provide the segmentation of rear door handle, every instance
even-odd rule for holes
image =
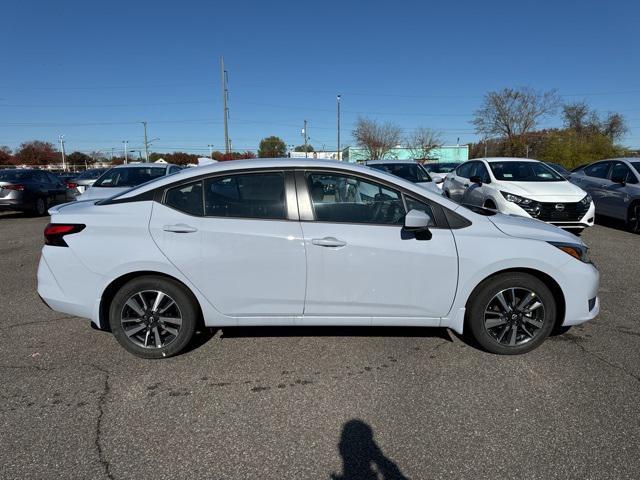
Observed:
[[[196,232],[199,230],[197,228],[184,224],[176,224],[172,225],[165,225],[162,227],[163,231],[175,233],[191,233]]]
[[[347,241],[340,240],[333,237],[323,237],[325,238],[312,239],[312,244],[315,245],[325,247],[342,247],[347,245]]]

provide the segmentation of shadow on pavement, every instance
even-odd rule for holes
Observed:
[[[357,326],[353,327],[325,326],[263,326],[259,327],[222,327],[222,338],[282,337],[395,337],[400,338],[415,337],[438,338],[452,341],[446,329],[434,327],[377,327]]]
[[[343,427],[340,441],[338,445],[343,464],[343,470],[342,475],[333,474],[329,475],[332,480],[376,480],[380,478],[384,480],[407,480],[397,465],[391,460],[385,456],[373,437],[373,432],[370,426],[361,420],[354,419],[345,423]]]

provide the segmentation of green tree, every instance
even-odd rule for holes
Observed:
[[[305,145],[300,145],[295,147],[294,150],[296,152],[314,152],[314,148],[312,145],[308,144],[307,145],[305,149]]]
[[[11,165],[13,162],[13,157],[11,149],[7,146],[0,146],[0,165]]]
[[[94,162],[93,158],[86,154],[78,151],[74,151],[66,157],[66,161],[68,165],[79,166],[87,166],[93,164]]]
[[[258,157],[263,158],[280,158],[286,156],[286,145],[283,140],[276,136],[271,136],[262,139],[259,145]]]

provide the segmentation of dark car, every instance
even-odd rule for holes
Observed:
[[[546,164],[552,168],[563,177],[568,180],[571,176],[571,172],[561,165],[557,163],[551,162],[545,162]]]
[[[581,168],[573,172],[569,180],[590,194],[595,205],[596,214],[625,221],[629,230],[636,233],[640,233],[640,158],[619,158],[599,161]]]
[[[64,181],[54,174],[42,170],[32,169],[13,169],[9,170],[0,170],[0,210],[9,210],[26,212],[41,216],[46,214],[49,206],[74,200],[73,196]]]

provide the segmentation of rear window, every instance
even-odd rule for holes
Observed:
[[[102,174],[106,172],[106,169],[89,169],[91,170],[87,170],[80,175],[76,177],[74,177],[78,180],[88,180],[95,179],[99,178]]]
[[[424,164],[425,169],[429,172],[436,173],[448,173],[454,170],[459,164],[451,163],[436,163],[432,164]]]
[[[95,182],[94,187],[134,187],[155,179],[165,176],[166,168],[150,167],[129,167],[127,168],[115,168],[108,171]]]
[[[12,181],[29,180],[33,179],[34,173],[36,172],[25,170],[2,170],[0,173],[0,181]]]

